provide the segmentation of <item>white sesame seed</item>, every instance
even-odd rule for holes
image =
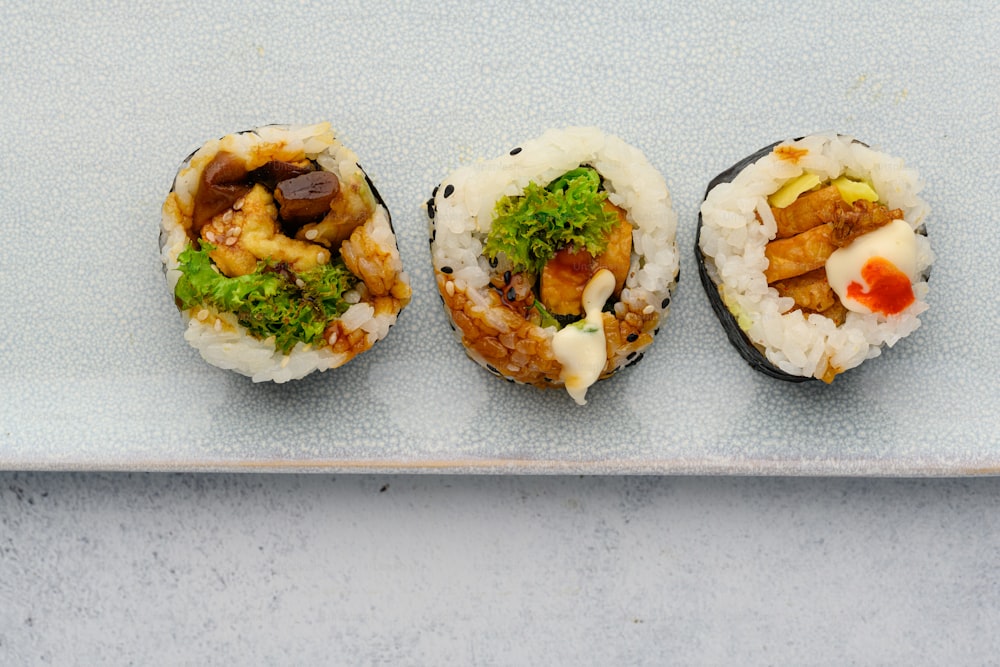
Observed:
[[[211,243],[216,243],[217,241],[215,234],[211,231],[206,231],[205,236],[206,239]]]
[[[455,290],[454,281],[447,281],[445,284],[445,289],[449,296],[453,296]]]
[[[318,237],[319,231],[316,229],[311,229],[305,232],[305,238],[308,240],[314,240]]]
[[[300,288],[300,289],[305,287],[305,282],[300,278],[296,278],[295,282],[296,286]]]
[[[224,223],[227,223],[231,221],[233,216],[233,212],[232,210],[228,210],[223,214],[222,219]]]
[[[233,209],[237,211],[242,209],[245,200],[241,196],[233,205]]]
[[[652,305],[648,305],[642,310],[643,314],[648,315],[653,314],[651,313],[655,312],[655,307]]]
[[[336,342],[338,338],[338,335],[336,330],[334,330],[327,339],[330,346],[333,346]]]
[[[327,254],[324,252],[318,252],[317,255],[317,262],[321,263],[325,263],[327,260]]]
[[[200,321],[204,321],[208,317],[209,313],[210,312],[206,309],[202,309],[196,314],[196,319]]]
[[[225,244],[227,246],[232,246],[236,244],[238,239],[234,237],[230,237],[226,239]]]

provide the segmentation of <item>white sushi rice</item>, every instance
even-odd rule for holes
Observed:
[[[261,166],[271,159],[299,160],[304,157],[317,162],[322,169],[335,173],[342,182],[364,176],[355,154],[336,139],[327,122],[313,125],[270,125],[208,142],[192,155],[181,168],[174,181],[175,206],[165,205],[161,225],[161,259],[165,267],[167,283],[172,295],[180,275],[178,257],[190,240],[183,221],[193,213],[194,199],[202,171],[220,151],[227,151],[245,160],[249,170]],[[182,311],[181,315],[186,325],[185,338],[209,364],[251,377],[254,382],[271,381],[278,383],[301,378],[311,373],[341,366],[357,354],[336,352],[328,346],[308,345],[300,342],[287,354],[276,349],[273,338],[262,340],[254,337],[231,313],[217,312],[208,305]],[[354,303],[338,320],[346,333],[362,329],[369,346],[385,337],[396,320],[398,312],[376,314],[374,306],[362,300],[363,289],[351,292]],[[387,210],[376,201],[376,211],[363,225],[369,236],[378,243],[380,251],[388,255],[400,280],[406,282]]]
[[[919,315],[927,310],[928,283],[923,278],[913,285],[916,301],[899,315],[848,313],[845,323],[839,327],[831,320],[819,314],[806,315],[795,309],[793,299],[779,296],[776,289],[769,287],[763,273],[769,264],[764,254],[765,245],[776,236],[776,225],[766,198],[783,185],[806,171],[817,174],[823,181],[845,175],[853,179],[870,181],[883,204],[892,209],[902,209],[906,221],[915,231],[923,226],[930,206],[917,195],[924,186],[915,170],[905,167],[901,159],[881,153],[842,135],[815,135],[779,144],[808,151],[795,163],[781,158],[773,151],[741,171],[730,183],[722,183],[711,189],[701,207],[702,227],[698,243],[711,279],[720,287],[721,297],[749,338],[772,364],[788,374],[805,377],[822,375],[828,364],[842,371],[858,366],[865,360],[879,355],[883,346],[891,346],[920,327]],[[934,259],[927,237],[917,234],[917,275],[925,276]]]
[[[671,291],[676,285],[679,261],[675,239],[677,220],[665,179],[640,150],[592,126],[549,130],[504,156],[463,166],[450,174],[437,190],[433,202],[435,214],[431,222],[432,238],[431,251],[435,271],[448,268],[455,285],[447,288],[463,291],[479,307],[488,322],[492,315],[482,292],[489,289],[491,268],[483,249],[494,218],[496,202],[505,196],[514,197],[521,195],[530,182],[545,185],[580,165],[592,166],[600,175],[610,202],[624,210],[633,228],[632,260],[618,306],[651,316],[655,313],[660,323],[666,318]],[[543,334],[550,339],[556,329],[548,327]]]

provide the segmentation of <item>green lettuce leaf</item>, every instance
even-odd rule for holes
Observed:
[[[593,168],[581,167],[568,172],[545,187],[530,182],[521,196],[505,197],[496,203],[494,220],[484,248],[485,254],[492,259],[502,252],[510,259],[516,269],[539,273],[549,259],[561,248],[571,246],[598,255],[606,249],[608,232],[616,220],[616,216],[605,211],[602,206],[608,195],[600,189],[600,176]]]
[[[175,289],[175,297],[180,307],[185,310],[199,306],[210,306],[221,312],[231,313],[257,338],[264,339],[273,336],[277,350],[287,354],[298,341],[309,344],[322,341],[324,329],[329,321],[344,313],[349,306],[343,299],[343,293],[351,288],[356,280],[339,259],[334,263],[296,274],[285,264],[267,260],[258,262],[254,273],[230,278],[214,269],[209,254],[215,247],[204,243],[199,251],[189,245],[178,257],[181,274]]]
[[[540,318],[539,326],[544,327],[552,326],[558,329],[562,328],[562,323],[546,309],[539,299],[535,299],[533,306],[539,314]]]

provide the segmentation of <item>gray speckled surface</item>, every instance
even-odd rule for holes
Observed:
[[[781,5],[711,2],[676,8],[653,3],[554,3],[543,7],[436,2],[392,7],[358,3],[250,4],[238,11],[227,5],[130,3],[24,5],[6,8],[0,39],[0,158],[5,173],[0,192],[3,395],[0,407],[0,468],[230,469],[937,474],[991,473],[1000,469],[1000,441],[993,404],[1000,393],[996,346],[998,294],[985,279],[1000,268],[988,226],[996,216],[998,176],[992,162],[1000,147],[1000,58],[994,48],[1000,13],[994,4],[843,2],[817,4],[806,14]],[[580,410],[565,395],[509,386],[478,369],[451,339],[435,296],[420,204],[438,180],[465,161],[492,156],[547,128],[592,123],[641,148],[666,177],[681,222],[678,243],[693,249],[696,211],[707,181],[739,158],[779,138],[827,129],[848,133],[907,160],[925,177],[932,213],[927,225],[937,256],[924,327],[892,350],[827,387],[785,385],[751,372],[728,345],[697,282],[692,253],[682,255],[681,280],[670,318],[643,363],[590,391],[590,405]],[[287,386],[261,386],[208,366],[186,344],[157,265],[158,210],[179,162],[199,143],[222,134],[270,122],[309,122],[328,119],[356,151],[391,209],[415,298],[385,342],[348,366]]]
[[[517,665],[994,665],[1000,652],[1000,487],[994,479],[923,480],[649,477],[469,476],[0,473],[0,661],[5,665]]]

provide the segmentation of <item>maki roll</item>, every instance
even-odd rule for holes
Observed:
[[[696,252],[702,284],[731,342],[750,365],[769,376],[788,381],[818,379],[830,384],[837,375],[877,355],[920,327],[919,315],[927,310],[927,279],[934,258],[924,228],[930,206],[918,196],[923,184],[914,170],[905,167],[902,160],[877,151],[852,138],[840,135],[814,135],[767,146],[716,177],[709,185],[700,212]]]
[[[160,246],[168,284],[186,325],[185,338],[211,364],[249,376],[255,381],[283,382],[343,364],[384,337],[411,296],[409,281],[403,270],[387,208],[352,151],[337,141],[328,123],[305,126],[267,126],[210,141],[189,156],[180,169],[163,207]]]
[[[430,246],[437,285],[456,334],[470,357],[490,372],[514,382],[543,387],[565,387],[576,402],[583,405],[589,386],[640,360],[667,316],[678,273],[678,255],[675,244],[676,218],[664,179],[639,150],[595,128],[569,128],[549,131],[495,159],[471,164],[454,171],[436,188],[426,205],[430,224]]]

